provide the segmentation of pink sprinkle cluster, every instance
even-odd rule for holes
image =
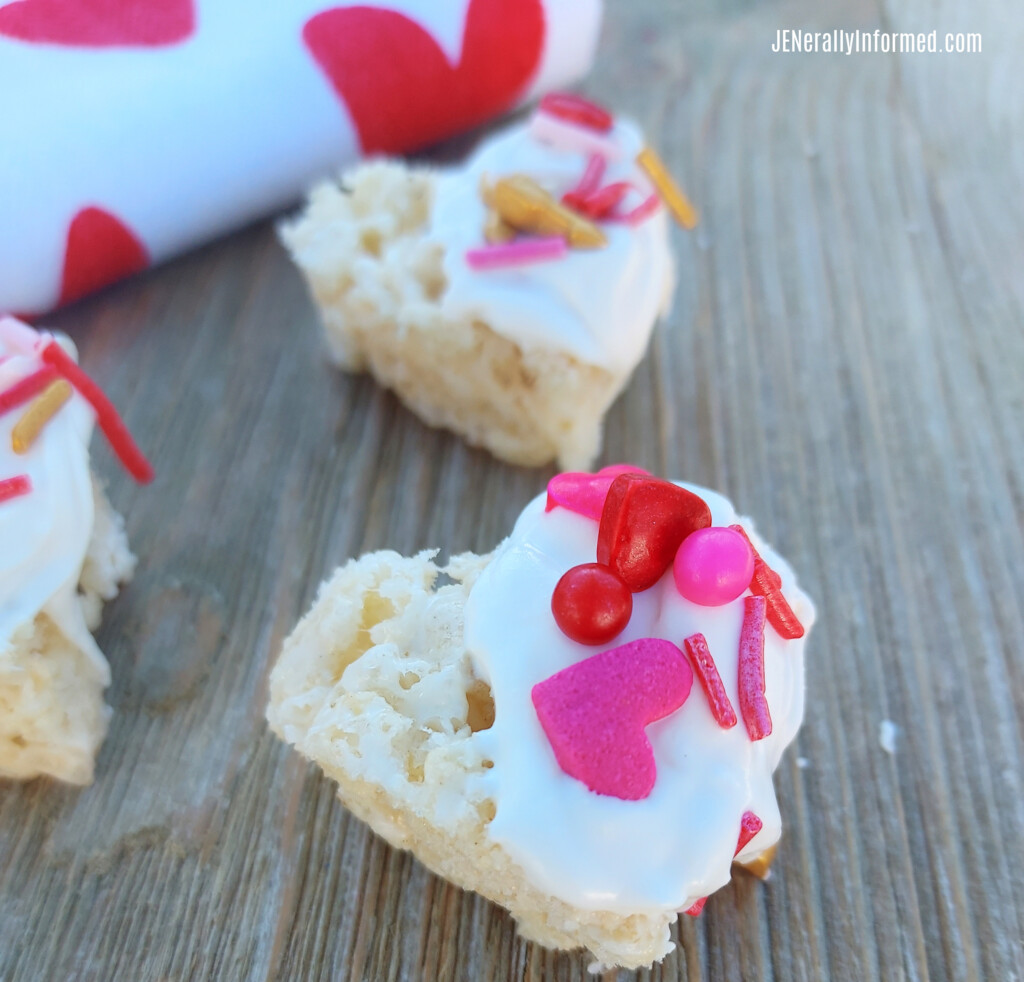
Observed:
[[[733,729],[741,716],[750,741],[760,741],[771,735],[773,726],[766,694],[764,631],[768,622],[786,639],[802,636],[803,629],[781,592],[781,579],[760,557],[741,526],[713,527],[705,501],[695,498],[708,515],[675,540],[664,563],[657,555],[666,540],[665,527],[692,505],[676,502],[668,492],[684,490],[628,465],[614,465],[595,473],[562,473],[548,483],[546,512],[560,506],[599,523],[597,568],[610,568],[611,558],[602,554],[602,542],[661,576],[670,564],[679,594],[692,603],[713,608],[743,598],[743,617],[737,654],[739,714],[733,706],[705,636],[698,631],[683,640],[684,653],[668,641],[648,637],[606,650],[575,663],[534,686],[531,699],[561,770],[597,793],[634,801],[649,796],[656,782],[656,763],[644,727],[677,711],[689,696],[693,675],[697,677],[714,720],[723,729]],[[764,825],[758,816],[749,811],[743,813],[734,856],[744,851]],[[602,165],[592,158],[577,190],[582,194],[601,177]],[[578,637],[564,626],[553,599],[554,619],[568,636],[582,643],[605,643]],[[641,491],[648,496],[629,512],[627,490]],[[705,907],[706,897],[696,900],[685,912],[696,917]],[[618,514],[613,536],[605,531]],[[641,589],[657,580],[644,579]]]

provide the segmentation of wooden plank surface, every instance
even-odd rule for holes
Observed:
[[[768,885],[741,876],[675,930],[681,947],[644,980],[1024,980],[1024,528],[1024,301],[1019,80],[996,86],[1007,57],[775,56],[769,49],[779,27],[870,29],[915,22],[910,12],[867,4],[644,2],[610,4],[598,66],[586,90],[640,119],[703,209],[696,234],[675,234],[681,279],[674,310],[608,421],[604,461],[631,459],[653,470],[723,489],[791,560],[822,612],[808,649],[807,721],[776,775],[786,832]],[[269,734],[263,722],[268,667],[324,574],[367,548],[489,550],[550,473],[509,468],[420,423],[366,378],[342,377],[327,366],[314,311],[268,224],[231,237],[54,316],[50,323],[69,332],[158,465],[157,484],[136,490],[96,439],[94,455],[141,559],[135,581],[108,610],[98,639],[113,664],[113,720],[92,788],[78,790],[43,781],[0,788],[0,980],[585,980],[586,956],[549,953],[517,940],[504,912],[445,883],[374,837],[334,800],[332,785]],[[971,24],[968,9],[949,1],[926,9],[1000,47],[1000,19]],[[893,754],[878,739],[884,720],[896,724]]]

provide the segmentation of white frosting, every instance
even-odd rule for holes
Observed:
[[[490,683],[497,711],[493,728],[476,735],[494,765],[486,777],[497,808],[489,833],[521,864],[538,887],[578,907],[627,913],[683,909],[728,882],[743,813],[752,810],[764,825],[739,858],[752,858],[778,840],[782,828],[771,775],[802,721],[804,698],[803,639],[787,641],[765,625],[766,694],[773,723],[771,736],[752,743],[742,720],[729,731],[716,724],[697,676],[681,709],[646,728],[658,769],[651,796],[636,802],[598,795],[560,769],[531,702],[532,687],[562,669],[593,654],[645,636],[668,639],[681,647],[684,638],[699,631],[705,636],[730,699],[739,715],[737,652],[743,613],[742,598],[720,607],[702,607],[685,600],[676,590],[671,570],[653,588],[634,596],[634,611],[626,630],[606,646],[589,647],[571,641],[558,629],[549,607],[556,582],[570,567],[595,560],[598,523],[561,507],[545,513],[545,494],[530,503],[473,588],[466,609],[466,642],[478,673]],[[705,498],[716,526],[742,523],[765,561],[781,575],[784,594],[806,629],[814,622],[814,605],[797,586],[792,569],[754,534],[749,520],[737,516],[730,502],[718,494],[692,485],[681,485]]]
[[[465,164],[438,176],[428,236],[445,247],[444,270],[449,284],[442,300],[443,313],[450,318],[478,317],[525,350],[537,347],[561,349],[616,376],[627,376],[642,358],[654,323],[670,302],[675,277],[664,208],[637,226],[614,222],[600,223],[609,241],[605,248],[571,250],[565,258],[516,268],[481,272],[470,269],[465,260],[467,250],[482,246],[486,207],[480,196],[480,181],[515,174],[530,175],[557,198],[577,185],[587,164],[587,154],[541,143],[530,134],[528,124],[519,124],[485,142]],[[633,160],[644,145],[640,131],[629,121],[618,120],[608,137],[622,150],[619,160],[609,163],[601,184],[629,180],[649,194],[650,184]],[[627,205],[638,204],[641,195],[632,192]]]
[[[21,456],[12,450],[11,431],[28,404],[24,404],[0,416],[0,480],[27,473],[33,487],[30,493],[0,503],[0,654],[10,646],[17,629],[30,624],[40,611],[47,613],[64,635],[87,655],[105,684],[109,684],[109,666],[89,632],[78,597],[77,586],[93,525],[94,501],[89,465],[88,444],[95,419],[92,409],[77,392],[47,424],[28,452]],[[20,351],[0,337],[0,392],[43,366],[37,353]],[[61,344],[74,355],[74,344],[62,337]]]

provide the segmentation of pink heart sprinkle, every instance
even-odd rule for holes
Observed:
[[[635,801],[651,794],[657,775],[655,759],[644,727],[678,710],[688,698],[692,683],[692,672],[681,650],[666,639],[644,638],[607,650],[576,663],[534,686],[531,699],[561,769],[596,793]]]
[[[626,464],[617,464],[605,467],[595,474],[580,472],[565,472],[554,476],[548,483],[546,511],[550,511],[558,505],[599,522],[608,490],[613,480],[622,473],[650,474],[645,469]]]

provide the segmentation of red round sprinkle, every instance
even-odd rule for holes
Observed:
[[[543,111],[564,120],[602,132],[610,130],[613,124],[613,117],[606,109],[576,94],[563,92],[554,92],[546,95],[541,99],[539,107]]]
[[[596,563],[590,563],[573,567],[562,576],[554,590],[551,603],[552,612],[559,627],[569,638],[582,644],[597,645],[605,643],[616,637],[627,625],[631,616],[633,604],[631,591],[614,572],[606,566]]]

